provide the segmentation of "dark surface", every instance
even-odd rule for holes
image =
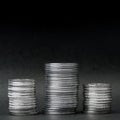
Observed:
[[[65,18],[65,25],[64,22],[60,24],[52,22],[51,24],[45,22],[41,24],[38,18],[35,23],[35,17],[33,20],[31,16],[24,18],[23,16],[19,17],[13,16],[15,17],[8,17],[5,21],[0,23],[0,120],[26,120],[35,119],[54,120],[58,119],[66,120],[68,119],[75,120],[79,119],[88,120],[86,119],[97,120],[101,119],[106,120],[119,119],[120,115],[120,69],[120,46],[119,48],[120,29],[118,20],[110,19],[106,19],[102,22],[98,21],[96,23],[95,19],[86,19],[86,22],[83,18],[80,22],[78,19],[76,24],[75,20],[68,21],[69,17]],[[38,108],[42,114],[45,102],[44,99],[45,95],[45,91],[44,64],[48,62],[79,62],[79,84],[80,82],[79,99],[78,112],[82,111],[82,84],[90,82],[109,82],[112,86],[113,103],[112,107],[113,113],[106,115],[88,115],[82,114],[59,116],[51,116],[40,114],[42,115],[20,117],[14,116],[10,116],[8,112],[8,99],[7,95],[8,79],[15,78],[33,78],[36,80],[37,96]],[[5,23],[9,20],[8,24]],[[80,24],[78,24],[78,20]]]
[[[77,115],[79,114],[73,115],[61,115],[63,116],[57,115],[58,116],[54,115],[45,115],[31,116],[0,116],[0,119],[5,120],[62,120],[60,119],[65,120],[81,120],[79,119],[86,120],[102,120],[100,119],[105,120],[119,120],[120,116],[120,114],[114,113],[116,114],[102,115],[83,115],[85,114]]]

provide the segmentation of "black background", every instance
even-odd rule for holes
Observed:
[[[36,86],[37,92],[38,106],[42,114],[42,112],[45,104],[44,99],[45,91],[44,64],[48,62],[75,62],[79,63],[79,77],[80,85],[79,100],[78,113],[82,108],[82,84],[90,82],[106,82],[111,83],[113,90],[113,114],[117,114],[119,117],[120,107],[119,108],[120,100],[120,96],[119,92],[120,88],[119,86],[120,82],[120,46],[119,42],[120,38],[120,18],[106,18],[102,17],[98,18],[94,18],[72,15],[68,16],[58,15],[54,15],[52,16],[10,16],[2,17],[0,23],[0,109],[0,115],[2,116],[4,115],[8,117],[5,119],[18,119],[8,115],[8,102],[7,93],[8,79],[15,78],[34,78],[37,84]],[[76,119],[80,117],[78,116],[71,116]],[[112,119],[113,116],[108,115],[107,117]],[[43,119],[45,117],[42,115]]]

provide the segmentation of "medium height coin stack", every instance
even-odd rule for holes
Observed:
[[[99,113],[97,114],[102,113],[110,113],[111,109],[112,96],[111,95],[111,88],[110,84],[104,83],[92,83],[84,85],[84,112],[87,113],[96,113],[94,114]]]
[[[36,114],[37,112],[36,105],[35,90],[35,80],[31,79],[12,79],[8,81],[8,89],[9,105],[9,112],[14,115],[25,115]]]
[[[46,113],[49,114],[71,114],[76,112],[76,109],[78,101],[77,102],[78,94],[78,65],[75,63],[48,63],[45,68],[46,70]]]

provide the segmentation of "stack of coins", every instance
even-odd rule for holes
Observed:
[[[84,85],[84,112],[87,113],[93,113],[97,114],[98,112],[98,114],[101,113],[110,113],[111,109],[112,96],[111,93],[111,88],[110,84],[106,83],[92,83]]]
[[[46,82],[46,113],[49,114],[71,114],[76,112],[76,109],[78,101],[77,102],[78,94],[78,81],[77,77],[78,77],[77,73],[78,69],[78,65],[75,63],[50,63],[46,64]]]
[[[12,79],[8,81],[8,90],[9,106],[9,112],[14,115],[25,115],[36,114],[37,112],[36,105],[35,90],[35,80],[31,79]]]

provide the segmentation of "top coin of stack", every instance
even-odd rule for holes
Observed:
[[[8,86],[8,90],[9,104],[9,112],[14,115],[24,115],[35,114],[37,113],[36,106],[35,90],[35,80],[31,79],[13,79],[9,80]]]
[[[78,82],[77,75],[78,65],[75,63],[50,63],[46,64],[46,77],[47,81],[46,86],[46,97],[47,101],[46,106],[46,112],[49,114],[69,114],[74,113],[76,112],[77,102]]]
[[[111,88],[110,84],[104,83],[90,83],[85,85],[84,86],[84,112],[87,113],[109,113],[111,109],[112,96],[111,95]]]

